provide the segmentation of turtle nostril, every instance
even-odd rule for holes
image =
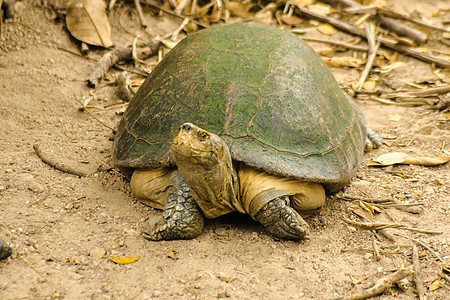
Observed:
[[[187,130],[187,131],[191,130],[192,126],[191,128],[191,125],[186,123],[187,124],[183,124],[182,127],[183,130]]]

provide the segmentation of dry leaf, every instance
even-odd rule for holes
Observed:
[[[294,5],[298,7],[302,7],[310,5],[315,1],[311,0],[292,0],[287,2],[289,2],[289,3]]]
[[[429,51],[429,49],[427,47],[423,46],[421,47],[417,47],[413,49],[417,51],[417,52],[424,53],[428,53]]]
[[[377,163],[367,165],[372,166],[387,166],[397,164],[412,164],[426,166],[434,166],[447,163],[450,159],[450,156],[436,157],[413,157],[405,153],[397,152],[393,152],[395,153],[390,153],[382,155],[377,158],[372,160]]]
[[[112,46],[110,24],[106,12],[106,6],[104,0],[71,0],[67,5],[66,25],[71,34],[77,39],[88,44],[99,46],[107,48]]]
[[[112,256],[111,255],[110,260],[117,264],[129,264],[135,262],[140,259],[142,258],[142,256],[134,257],[120,257]]]
[[[319,14],[326,15],[330,13],[331,11],[331,7],[328,5],[320,3],[315,3],[317,4],[308,5],[308,9],[314,12]]]
[[[325,35],[331,35],[335,33],[335,29],[332,25],[325,23],[320,25],[317,28],[317,30],[321,33]]]
[[[167,254],[168,257],[174,260],[177,260],[178,258],[176,255],[176,251],[174,250],[170,250]]]
[[[363,89],[370,91],[374,90],[376,86],[376,81],[371,79],[370,80],[366,80],[363,84],[363,86],[362,84]]]
[[[374,220],[374,215],[366,210],[361,208],[354,208],[356,209],[351,209],[351,212],[364,219],[371,222]]]
[[[254,17],[254,21],[260,23],[268,25],[271,25],[273,22],[273,16],[276,9],[276,5],[272,3],[270,3],[261,10],[256,13]]]
[[[321,57],[324,62],[330,67],[357,67],[361,66],[365,64],[365,60],[354,57],[335,57],[331,58],[325,57]]]
[[[330,47],[322,47],[324,48],[314,49],[314,50],[316,53],[322,56],[323,55],[329,57],[334,57],[335,53],[334,48]]]
[[[226,4],[226,6],[227,10],[233,15],[239,17],[243,19],[248,19],[253,17],[253,14],[249,12],[252,7],[252,4],[245,4],[241,2],[235,1],[231,1]]]
[[[283,22],[288,25],[293,26],[297,26],[303,22],[303,19],[300,18],[296,16],[292,15],[282,15],[281,18],[282,22]]]
[[[432,291],[439,289],[441,286],[441,285],[445,284],[444,282],[438,279],[439,280],[435,280],[429,287],[429,290]]]
[[[396,122],[400,121],[402,116],[403,115],[397,114],[390,114],[389,116],[388,114],[389,120]]]

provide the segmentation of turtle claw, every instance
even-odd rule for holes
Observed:
[[[256,214],[255,219],[265,227],[267,231],[278,238],[298,240],[309,239],[309,226],[293,208],[287,205],[287,197],[283,196],[270,201]]]
[[[373,149],[376,149],[380,147],[384,144],[383,139],[373,130],[369,128],[367,130],[367,136],[366,140],[365,151],[369,151]]]
[[[176,192],[170,194],[162,216],[151,217],[144,226],[143,231],[143,237],[149,240],[155,241],[162,240],[187,239],[193,239],[200,235],[203,228],[204,220],[203,214],[195,201],[192,197],[189,187],[183,183],[183,186]]]

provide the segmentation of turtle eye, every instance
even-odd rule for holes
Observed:
[[[209,134],[207,132],[203,131],[199,132],[199,137],[200,141],[207,141],[205,140],[209,139]]]

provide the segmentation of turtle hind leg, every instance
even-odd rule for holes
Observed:
[[[384,144],[383,139],[373,130],[369,128],[367,128],[367,135],[365,145],[365,150],[368,151],[372,149],[376,149],[380,147]]]
[[[182,182],[177,190],[169,194],[168,201],[161,216],[151,219],[144,225],[143,235],[146,239],[155,241],[159,240],[192,239],[198,237],[203,229],[204,221],[203,213],[193,198],[190,190],[186,183]]]
[[[296,240],[309,239],[309,226],[293,208],[287,205],[289,200],[287,196],[283,196],[274,199],[265,204],[261,210],[255,215],[255,220],[261,223],[266,229],[269,232],[273,235],[279,238]]]

